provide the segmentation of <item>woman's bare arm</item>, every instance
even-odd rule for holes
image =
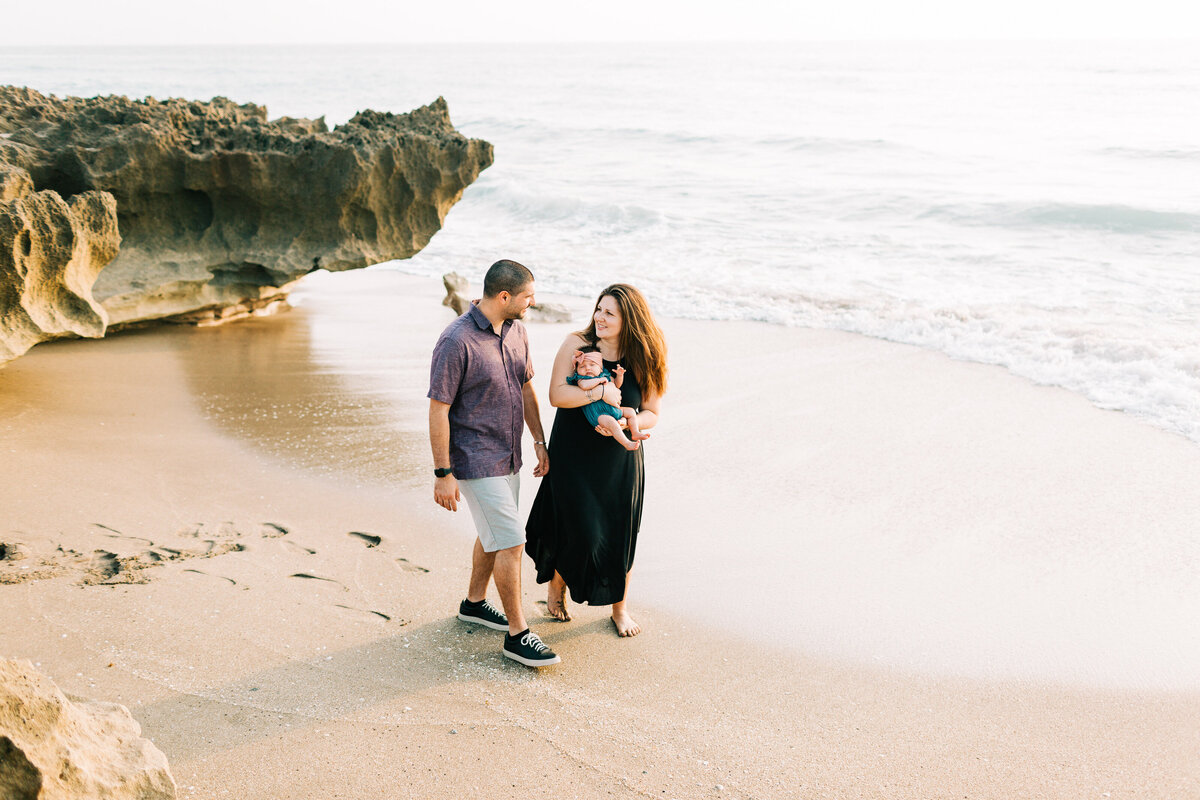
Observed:
[[[637,416],[638,428],[643,431],[647,430],[655,426],[659,418],[661,406],[661,396],[656,394],[648,393],[642,398],[642,407]]]

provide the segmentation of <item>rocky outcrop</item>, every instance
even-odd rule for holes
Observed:
[[[441,303],[460,315],[465,312],[469,304],[470,285],[467,279],[455,272],[443,274],[443,283],[447,294]],[[569,308],[561,304],[553,303],[534,303],[526,312],[524,319],[528,321],[553,323],[570,322],[573,318]]]
[[[68,699],[50,679],[36,671],[28,661],[0,660],[0,797],[11,800],[167,800],[176,797],[176,786],[163,753],[141,735],[141,728],[123,705]]]
[[[572,322],[573,316],[570,310],[565,305],[554,303],[536,303],[526,312],[526,319],[533,322],[552,323]]]
[[[55,191],[35,192],[31,177],[24,169],[0,167],[0,363],[17,357],[38,342],[67,335],[90,337],[104,336],[108,319],[105,311],[93,297],[93,285],[101,271],[118,252],[119,239],[116,202],[111,194],[91,190],[73,195],[66,201]]]
[[[469,283],[466,278],[452,271],[442,276],[447,295],[443,300],[442,304],[452,309],[456,314],[461,315],[466,311],[470,301],[466,296],[469,291]]]
[[[0,86],[0,196],[28,194],[27,180],[38,194],[51,190],[67,201],[92,191],[108,192],[115,199],[121,248],[92,288],[113,325],[185,315],[221,317],[232,306],[248,312],[281,299],[291,282],[314,269],[343,270],[414,255],[426,245],[464,190],[492,160],[492,145],[463,137],[452,127],[444,99],[402,115],[365,110],[330,132],[323,121],[288,118],[269,121],[264,107],[217,98],[207,102],[106,97],[88,99],[48,97],[27,89]]]

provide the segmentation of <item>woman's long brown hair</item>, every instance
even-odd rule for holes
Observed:
[[[655,319],[643,294],[633,286],[626,284],[615,284],[603,289],[594,305],[592,319],[588,327],[579,333],[587,342],[597,343],[594,313],[600,302],[605,296],[612,297],[617,304],[621,317],[621,328],[618,338],[622,366],[631,370],[644,392],[662,396],[667,388],[667,347],[665,338]]]

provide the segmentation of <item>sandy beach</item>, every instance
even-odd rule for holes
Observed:
[[[537,673],[501,658],[499,635],[453,618],[466,583],[474,531],[467,512],[447,513],[432,503],[425,395],[430,347],[451,316],[437,280],[374,270],[307,278],[288,313],[212,328],[161,328],[41,345],[0,371],[0,539],[11,558],[0,560],[0,656],[29,659],[70,694],[125,704],[168,758],[183,798],[663,797],[806,798],[1200,798],[1200,552],[1200,446],[1065,392],[924,350],[848,334],[747,323],[665,319],[673,372],[662,423],[647,446],[647,499],[633,587],[642,636],[619,640],[603,608],[575,608],[569,624],[543,618],[531,564],[525,571],[526,610],[564,663]],[[529,324],[544,422],[553,419],[544,391],[553,353],[572,324]],[[538,485],[526,465],[521,502],[527,509]],[[589,299],[543,297],[587,315]]]

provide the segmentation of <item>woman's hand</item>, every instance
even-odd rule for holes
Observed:
[[[597,432],[605,436],[612,436],[612,432],[598,425],[594,428]],[[618,420],[618,423],[621,428],[627,430],[628,426],[626,420],[623,418]]]
[[[610,382],[605,384],[602,393],[602,399],[610,405],[619,407],[621,403],[621,390],[614,384]]]

